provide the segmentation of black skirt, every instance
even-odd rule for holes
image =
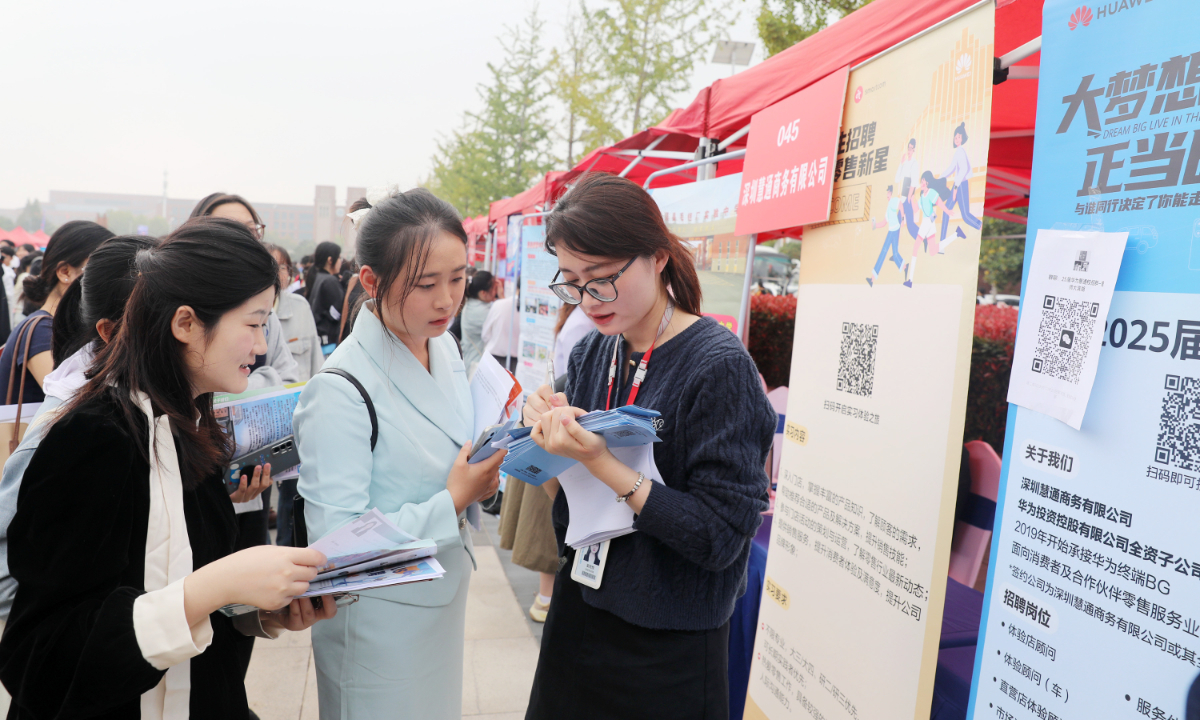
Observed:
[[[631,624],[611,613],[589,606],[583,599],[579,585],[569,577],[575,554],[570,550],[567,563],[557,575],[551,605],[544,628],[541,650],[525,720],[560,720],[564,718],[686,720],[728,720],[729,714],[728,666],[729,621],[717,629],[698,631],[651,630]]]

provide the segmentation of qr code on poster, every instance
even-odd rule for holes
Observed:
[[[1044,297],[1032,370],[1077,385],[1099,313],[1099,303],[1048,295]]]
[[[879,326],[843,322],[839,362],[837,377],[837,389],[851,394],[867,397],[872,396]]]
[[[1180,469],[1200,472],[1200,379],[1175,375],[1167,375],[1155,457],[1155,463],[1174,466]]]

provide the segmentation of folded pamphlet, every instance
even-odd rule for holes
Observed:
[[[433,557],[437,551],[436,541],[418,539],[398,527],[377,509],[372,509],[309,546],[322,552],[327,559],[307,591],[298,597],[335,595],[401,584],[433,580],[443,577],[445,571]],[[233,616],[258,609],[248,605],[230,605],[220,609],[223,614]]]
[[[633,447],[659,442],[653,422],[660,414],[656,411],[631,405],[607,411],[595,411],[582,416],[577,421],[586,430],[603,436],[609,449]],[[502,471],[532,485],[538,486],[553,477],[559,476],[578,463],[573,459],[552,455],[537,445],[529,436],[530,428],[513,429],[508,436],[494,443],[494,447],[507,450],[508,454],[501,466]]]

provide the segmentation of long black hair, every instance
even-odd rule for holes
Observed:
[[[40,271],[26,277],[23,283],[24,296],[26,300],[40,306],[49,296],[59,282],[57,272],[62,266],[79,267],[85,263],[90,255],[105,241],[113,237],[113,233],[106,228],[96,223],[88,221],[70,221],[54,232],[47,244]]]
[[[136,281],[135,258],[139,251],[155,247],[160,243],[157,237],[129,235],[115,237],[105,242],[90,256],[84,273],[63,295],[54,318],[51,351],[56,366],[76,352],[94,341],[103,343],[96,326],[100,320],[120,321]]]
[[[105,395],[120,407],[120,419],[148,462],[148,422],[131,393],[146,392],[156,412],[168,415],[179,440],[180,467],[185,487],[193,487],[222,469],[231,452],[230,441],[215,419],[211,392],[195,397],[184,357],[185,347],[175,338],[171,328],[177,309],[188,305],[210,336],[223,316],[267,289],[279,290],[278,268],[274,259],[245,225],[220,218],[191,219],[164,239],[159,247],[140,250],[135,257],[136,282],[116,336],[98,355],[88,382],[59,418]]]
[[[311,298],[311,294],[314,290],[319,272],[325,270],[326,266],[331,259],[335,264],[341,253],[341,246],[333,242],[325,241],[318,244],[315,249],[312,262],[305,271],[304,277],[307,296]]]
[[[655,201],[646,191],[630,180],[606,173],[586,173],[558,202],[545,220],[546,250],[555,256],[559,244],[573,252],[597,257],[617,259],[654,256],[660,250],[667,250],[668,260],[661,274],[677,306],[686,313],[701,315],[702,292],[693,257],[680,238],[670,232]]]
[[[371,267],[378,280],[375,293],[377,314],[388,298],[391,286],[397,281],[401,282],[400,305],[410,295],[422,274],[433,242],[439,233],[447,233],[461,240],[466,248],[467,237],[460,217],[452,205],[423,188],[416,188],[385,199],[372,207],[364,197],[352,204],[348,212],[368,208],[372,209],[359,224],[356,242],[358,264]],[[360,298],[360,303],[367,297],[365,293]]]

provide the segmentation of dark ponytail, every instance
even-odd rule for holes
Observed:
[[[341,247],[336,243],[325,241],[317,245],[315,249],[312,262],[305,271],[304,280],[305,278],[306,297],[312,299],[311,294],[314,290],[319,272],[324,269],[330,259],[336,262],[341,253]]]
[[[495,277],[490,271],[479,271],[473,277],[466,291],[466,297],[470,299],[477,299],[480,293],[491,289],[495,283]]]
[[[59,303],[52,329],[52,356],[56,366],[82,348],[95,341],[103,342],[96,328],[99,320],[109,320],[119,324],[137,278],[133,264],[138,251],[156,247],[160,243],[156,237],[130,235],[115,237],[105,242],[90,256],[84,273],[66,292]]]
[[[91,253],[105,241],[115,236],[108,229],[96,223],[88,221],[70,221],[54,232],[47,244],[40,271],[36,274],[27,275],[23,283],[23,293],[26,301],[39,306],[45,302],[58,283],[57,272],[64,264],[71,267],[80,267],[86,262]]]
[[[379,304],[390,298],[389,291],[395,281],[400,281],[402,289],[399,300],[401,304],[411,293],[423,272],[432,243],[439,233],[447,233],[462,241],[465,250],[467,239],[461,219],[453,206],[423,188],[417,188],[386,198],[373,207],[363,198],[353,204],[348,212],[370,208],[369,212],[360,221],[356,238],[357,260],[360,267],[369,266],[378,278],[375,294]],[[360,304],[368,298],[365,292],[359,299]]]
[[[605,173],[587,173],[558,202],[551,213],[545,218],[547,251],[554,255],[559,244],[573,252],[597,257],[619,259],[634,257],[650,257],[664,249],[669,256],[662,273],[662,278],[677,307],[686,313],[701,315],[702,293],[692,254],[678,237],[670,232],[655,201],[647,192],[630,180]]]

